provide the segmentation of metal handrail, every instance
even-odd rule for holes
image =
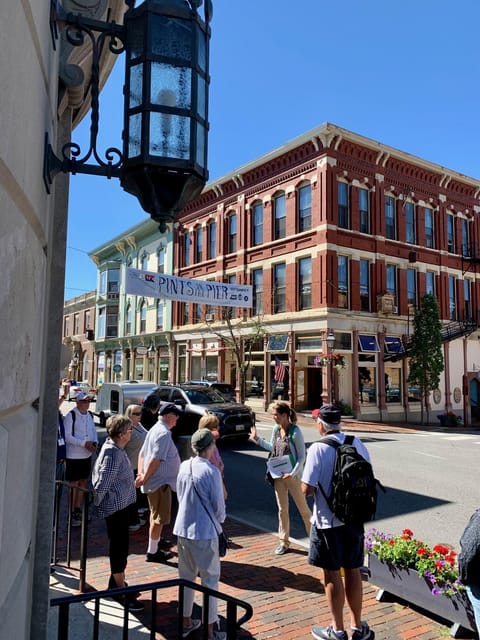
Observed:
[[[57,554],[60,514],[60,499],[64,486],[69,490],[69,504],[73,504],[73,491],[80,491],[84,493],[81,510],[82,515],[80,537],[79,578],[79,591],[83,592],[86,582],[87,551],[88,531],[88,509],[91,495],[91,491],[85,488],[73,486],[67,481],[61,481],[57,480],[55,483],[54,519],[52,533],[52,546],[51,565],[64,566],[57,562]],[[67,550],[66,567],[73,570],[78,570],[71,566],[72,528],[72,515],[71,510],[69,508],[67,522]]]
[[[226,618],[226,628],[227,640],[235,640],[238,628],[253,617],[253,607],[248,603],[238,598],[181,578],[177,578],[157,582],[133,585],[126,587],[66,596],[51,599],[50,606],[59,608],[57,640],[68,640],[69,634],[69,617],[71,605],[91,601],[95,602],[94,606],[92,640],[98,640],[100,629],[100,599],[105,598],[110,598],[138,592],[150,591],[152,595],[151,599],[152,603],[150,617],[150,639],[155,640],[158,631],[156,618],[157,608],[157,590],[178,586],[178,637],[182,638],[183,628],[183,613],[184,591],[187,588],[203,593],[203,607],[202,612],[203,626],[202,639],[207,640],[208,636],[208,621],[209,599],[214,597],[227,603]],[[129,631],[128,627],[129,611],[125,605],[121,640],[128,640]],[[237,620],[237,608],[242,608],[246,612]],[[82,631],[84,640],[88,637],[83,626]]]

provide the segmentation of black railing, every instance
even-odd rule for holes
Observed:
[[[186,580],[179,578],[157,582],[133,585],[127,587],[55,598],[50,601],[50,607],[58,607],[58,627],[57,640],[69,640],[70,614],[72,605],[81,605],[86,602],[94,601],[94,610],[91,619],[91,630],[88,629],[88,623],[82,623],[82,640],[99,640],[102,622],[100,618],[101,610],[100,603],[101,599],[115,597],[116,601],[121,596],[142,592],[151,592],[151,612],[146,615],[142,613],[139,617],[142,622],[144,618],[149,618],[149,636],[151,640],[155,640],[157,632],[161,632],[157,619],[157,595],[159,590],[178,586],[177,633],[177,638],[182,638],[183,632],[183,613],[184,591],[188,588],[203,593],[202,619],[203,623],[202,639],[207,640],[208,636],[208,620],[209,600],[213,597],[226,603],[226,628],[227,640],[234,640],[237,635],[237,630],[253,616],[253,607],[248,603],[237,598]],[[128,607],[124,606],[121,640],[128,640],[129,634],[129,614]],[[245,613],[237,620],[238,608],[244,609]],[[138,629],[133,632],[138,633]]]
[[[69,491],[68,504],[73,505],[73,495],[74,491],[81,491],[84,495],[82,502],[81,513],[80,550],[79,557],[79,591],[83,592],[86,581],[87,548],[88,532],[88,510],[91,496],[91,492],[87,489],[76,487],[65,481],[56,481],[55,488],[54,518],[52,534],[52,548],[51,565],[64,566],[58,563],[58,553],[57,555],[60,517],[61,497],[65,488]],[[68,569],[78,570],[71,565],[72,535],[72,511],[69,507],[67,521],[67,548],[66,565]]]

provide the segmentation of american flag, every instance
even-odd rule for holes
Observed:
[[[275,355],[274,376],[274,380],[277,382],[283,382],[285,378],[286,370],[286,368],[282,361],[277,357]]]

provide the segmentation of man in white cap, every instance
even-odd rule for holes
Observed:
[[[76,407],[66,414],[64,418],[65,442],[66,446],[65,479],[74,487],[71,506],[72,512],[72,526],[81,526],[81,507],[85,494],[86,485],[91,471],[91,462],[92,454],[97,450],[98,438],[93,416],[89,410],[90,402],[90,397],[87,393],[79,392],[76,398]]]
[[[334,515],[327,503],[325,495],[330,495],[332,488],[332,479],[337,449],[325,442],[314,442],[308,450],[306,462],[302,478],[302,488],[305,495],[314,495],[314,503],[308,560],[309,564],[323,568],[325,593],[333,622],[328,626],[313,626],[312,636],[317,640],[348,640],[349,636],[344,628],[343,608],[346,600],[350,610],[351,640],[373,640],[375,635],[366,622],[361,620],[363,588],[360,570],[364,560],[364,534],[363,525],[345,524]],[[321,436],[332,436],[342,445],[346,436],[341,431],[341,409],[335,405],[327,404],[312,412]],[[353,445],[361,456],[370,462],[368,450],[358,438],[354,438]],[[345,585],[340,572],[343,567],[345,579]],[[323,489],[323,494],[319,487],[319,483]]]
[[[180,464],[180,458],[176,447],[172,439],[171,430],[176,424],[183,411],[180,407],[172,403],[167,403],[160,408],[158,422],[150,429],[140,452],[138,462],[138,472],[135,483],[136,487],[140,487],[142,492],[147,494],[150,510],[149,542],[146,557],[146,562],[163,562],[171,558],[173,554],[167,550],[162,549],[161,535],[164,525],[170,524],[172,496],[171,491],[176,489],[176,481]],[[164,547],[168,545],[164,540]]]

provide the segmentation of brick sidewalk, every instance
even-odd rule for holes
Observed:
[[[280,557],[274,556],[273,551],[277,543],[276,537],[233,519],[229,519],[224,528],[235,544],[222,561],[222,574],[219,590],[238,597],[250,603],[254,609],[254,616],[241,630],[238,637],[244,640],[251,638],[258,640],[277,638],[284,640],[306,640],[311,638],[311,627],[315,624],[328,624],[330,620],[322,584],[320,580],[321,571],[307,564],[307,549],[292,543],[291,551]],[[449,636],[449,629],[406,607],[395,604],[376,602],[376,588],[364,582],[364,617],[375,631],[377,640],[439,640]],[[130,555],[126,575],[130,585],[178,577],[176,556],[167,564],[145,563],[147,526],[131,535]],[[103,520],[92,519],[89,529],[87,583],[91,589],[100,590],[107,587],[109,573],[108,544]],[[176,617],[177,589],[159,592],[158,638],[169,640],[176,638]],[[148,624],[149,594],[145,594],[146,615],[137,614],[141,623]],[[201,632],[190,634],[191,640],[200,640]],[[73,529],[74,540],[79,540],[79,529]],[[221,603],[218,611],[221,617],[226,614]]]

